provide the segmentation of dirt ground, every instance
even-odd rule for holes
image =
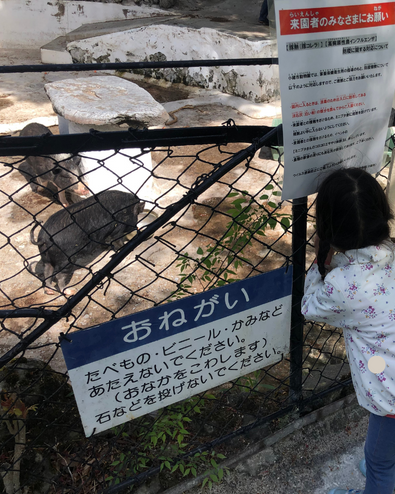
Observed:
[[[180,278],[180,269],[176,265],[177,252],[195,253],[202,243],[193,232],[198,231],[212,238],[219,238],[230,218],[219,214],[213,215],[211,208],[224,199],[232,187],[255,194],[262,189],[270,178],[266,173],[276,172],[277,162],[261,159],[256,155],[248,172],[243,164],[229,174],[223,184],[217,184],[202,196],[197,204],[183,212],[175,228],[169,228],[165,236],[170,248],[161,241],[150,239],[135,253],[144,255],[137,260],[133,255],[123,261],[109,287],[99,288],[75,308],[71,319],[62,321],[46,332],[25,355],[31,357],[51,361],[52,366],[61,371],[65,370],[62,354],[55,348],[60,332],[66,332],[71,324],[76,329],[89,327],[116,317],[143,310],[164,299],[173,291]],[[32,192],[20,174],[7,165],[20,161],[23,157],[1,158],[0,173],[1,186],[0,205],[2,216],[2,236],[0,240],[0,301],[1,309],[28,307],[57,308],[65,302],[65,297],[45,296],[40,279],[28,272],[27,265],[38,260],[38,248],[30,242],[30,232],[35,220],[44,221],[62,207],[47,198]],[[85,72],[4,74],[0,80],[0,125],[9,124],[12,130],[31,120],[46,119],[53,133],[58,133],[54,111],[44,91],[44,84],[61,79],[87,76]],[[164,159],[165,153],[155,152],[152,159],[161,166],[156,170],[159,177],[155,186],[161,198],[154,206],[159,215],[166,206],[179,199],[201,174],[209,172],[213,165],[224,159],[224,153],[210,147],[203,152],[201,148],[189,146],[177,150],[173,159]],[[230,107],[219,105],[204,105],[192,109],[186,108],[176,113],[178,121],[172,127],[194,127],[220,125],[231,117],[237,125],[271,125],[272,118],[258,119],[249,117]],[[30,319],[9,319],[0,330],[0,354],[4,353],[19,341],[20,337],[28,334],[41,322]],[[0,65],[40,64],[39,50],[0,50]],[[190,90],[185,86],[144,85],[159,102],[184,99]],[[281,266],[284,257],[274,252],[268,256],[268,250],[259,245],[249,252],[256,264],[263,262],[266,270]],[[234,2],[193,2],[181,1],[183,8],[206,9],[212,12],[238,5]],[[90,277],[92,273],[82,269],[76,272],[72,281],[82,284],[86,276]],[[107,253],[90,267],[94,273],[109,260],[111,253]],[[277,246],[279,251],[289,254],[289,238],[284,237]],[[224,151],[235,152],[247,144],[229,145]],[[270,234],[272,243],[283,233],[280,228]],[[232,206],[228,200],[219,207],[223,213]],[[6,133],[10,135],[19,135],[17,130]],[[181,178],[177,184],[174,178],[179,174]],[[203,247],[209,242],[205,237]],[[197,285],[194,290],[202,289]]]

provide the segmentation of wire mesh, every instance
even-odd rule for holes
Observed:
[[[44,492],[63,493],[126,492],[147,481],[154,482],[153,491],[163,490],[188,477],[205,476],[215,482],[225,474],[219,461],[245,448],[248,443],[282,427],[295,416],[350,391],[350,377],[341,330],[307,321],[304,327],[302,361],[297,363],[302,377],[302,392],[296,401],[292,396],[291,355],[285,355],[281,361],[199,395],[85,439],[58,340],[82,329],[235,281],[293,264],[292,240],[294,221],[291,202],[280,202],[283,171],[282,155],[276,147],[262,148],[265,138],[248,146],[245,141],[197,144],[188,128],[187,142],[148,147],[134,135],[134,148],[116,146],[98,159],[81,152],[81,140],[68,140],[68,152],[78,164],[71,170],[65,159],[37,139],[32,141],[31,155],[16,151],[1,159],[1,185],[0,206],[3,219],[0,244],[1,275],[0,286],[0,346],[1,420],[0,433],[1,449],[0,474],[5,492]],[[313,261],[314,198],[308,199],[306,268]],[[95,182],[103,189],[138,195],[140,203],[124,201],[122,193],[104,202]],[[47,168],[26,178],[26,165],[38,151]],[[179,382],[193,391],[193,378],[179,374]],[[386,158],[379,176],[385,185],[389,163]],[[95,135],[95,151],[110,148]],[[83,182],[94,198],[87,198],[77,186]],[[114,160],[124,160],[122,170],[113,167]],[[60,183],[59,173],[66,176]]]

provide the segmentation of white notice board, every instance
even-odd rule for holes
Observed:
[[[99,432],[180,401],[279,361],[289,352],[292,279],[292,267],[276,270],[167,304],[162,305],[94,327],[72,333],[60,341],[86,436]]]
[[[354,166],[363,167],[371,173],[378,171],[381,165],[388,124],[395,88],[395,2],[387,0],[376,3],[364,0],[284,0],[275,0],[284,141],[284,179],[282,199],[292,199],[302,197],[316,192],[319,184],[326,174],[339,168]]]

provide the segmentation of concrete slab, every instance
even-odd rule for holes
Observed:
[[[171,13],[163,13],[163,15],[154,15],[150,17],[133,19],[110,21],[89,24],[85,24],[63,36],[57,38],[41,47],[41,59],[43,63],[57,63],[61,64],[72,63],[72,58],[67,50],[67,44],[71,42],[109,34],[141,28],[147,26],[161,25],[183,27],[194,29],[210,28],[224,34],[230,35],[253,42],[264,40],[270,41],[273,36],[268,27],[258,24],[258,22],[251,23],[251,19],[247,19],[232,15],[228,17],[223,17],[215,15],[215,11],[211,13],[204,11],[200,14],[177,12],[172,11]]]
[[[174,118],[176,113],[185,109],[197,109],[202,106],[209,105],[221,105],[225,107],[229,107],[235,109],[239,113],[254,119],[272,119],[281,117],[281,101],[279,100],[269,103],[254,103],[241,98],[216,91],[207,91],[199,96],[188,99],[173,101],[163,104],[164,108],[173,119],[167,122],[167,126],[177,122],[178,118]]]
[[[59,0],[55,2],[48,2],[48,0],[37,0],[33,2],[24,0],[0,0],[0,9],[1,13],[0,20],[0,47],[4,49],[25,49],[38,48],[56,38],[62,36],[84,24],[108,21],[130,19],[153,16],[157,14],[164,15],[166,11],[145,5],[137,6],[133,0],[123,0],[121,4],[118,0],[102,2],[79,0]]]
[[[58,125],[58,117],[53,116],[51,117],[37,117],[21,122],[12,123],[6,124],[0,124],[0,135],[5,134],[14,133],[19,131],[29,124],[34,123],[38,123],[47,127],[55,126]]]
[[[81,40],[68,43],[67,48],[74,62],[82,64],[90,63],[115,62],[167,61],[209,60],[224,59],[273,58],[273,45],[264,38],[251,40],[206,27],[199,28],[165,24],[159,25],[151,25],[129,30]],[[279,98],[279,77],[277,64],[265,65],[254,64],[245,66],[231,62],[228,66],[163,68],[145,69],[134,71],[148,76],[174,83],[182,83],[189,86],[196,86],[212,90],[217,89],[225,93],[235,95],[254,102],[270,102]]]
[[[42,46],[43,56],[42,63],[67,63],[61,61],[57,62],[45,61],[49,51],[61,52],[65,50],[68,42],[137,28],[149,25],[162,24],[182,26],[198,29],[205,27],[215,29],[221,32],[238,36],[252,41],[264,38],[268,39],[273,36],[268,27],[257,23],[260,6],[260,0],[254,0],[245,5],[234,3],[225,0],[221,2],[177,2],[177,7],[181,10],[161,11],[152,8],[150,16],[131,19],[97,22],[85,24],[49,42]]]
[[[190,60],[224,58],[268,58],[276,56],[276,46],[273,33],[269,28],[258,23],[258,17],[261,4],[260,0],[254,0],[246,5],[226,0],[189,2],[182,0],[176,4],[180,11],[174,10],[160,14],[154,8],[151,17],[146,17],[86,24],[42,46],[41,51],[42,62],[48,64],[83,63],[156,60]],[[218,68],[171,69],[151,71],[144,71],[145,75],[174,82],[181,82],[188,85],[216,89],[257,102],[268,102],[279,97],[278,66],[238,66]]]
[[[89,24],[85,24],[74,30],[47,43],[41,47],[41,62],[47,64],[64,64],[73,63],[72,59],[67,50],[67,44],[72,41],[87,39],[94,37],[140,27],[165,22],[169,17],[174,19],[178,16],[165,14],[163,15],[143,18],[120,20],[101,22]]]

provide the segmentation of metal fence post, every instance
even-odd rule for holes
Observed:
[[[292,232],[292,249],[293,271],[292,309],[291,318],[290,355],[290,392],[289,396],[292,402],[299,402],[302,398],[302,371],[303,349],[303,332],[304,318],[301,313],[301,303],[304,291],[306,248],[307,214],[307,197],[303,197],[298,199],[293,200],[292,211],[293,215]]]

